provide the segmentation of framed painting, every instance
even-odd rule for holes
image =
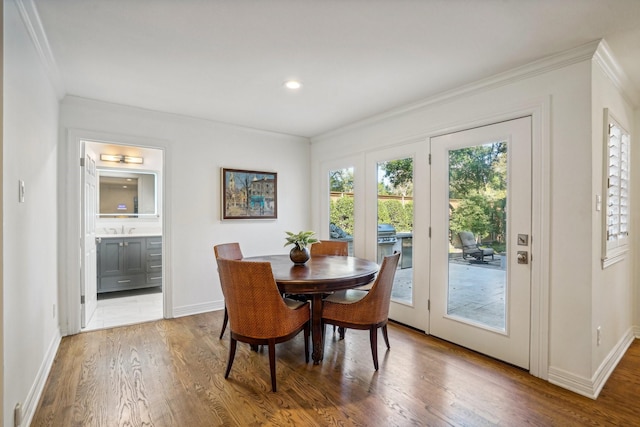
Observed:
[[[277,219],[277,173],[260,171],[221,168],[222,194],[222,219]]]

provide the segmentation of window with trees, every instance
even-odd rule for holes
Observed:
[[[464,231],[471,231],[479,241],[486,239],[498,254],[505,250],[506,220],[507,164],[507,144],[503,142],[496,142],[450,151],[449,156],[449,164],[450,230],[452,243],[456,246],[456,239],[459,232]]]
[[[353,257],[354,211],[354,167],[339,169],[329,171],[330,221],[329,227],[330,239],[347,241],[349,246],[349,255]]]

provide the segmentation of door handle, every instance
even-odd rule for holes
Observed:
[[[518,264],[528,264],[528,252],[526,251],[518,251],[517,254],[517,260]]]

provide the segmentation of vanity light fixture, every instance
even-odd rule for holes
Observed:
[[[302,87],[302,83],[300,81],[294,80],[287,80],[286,82],[285,80],[284,86],[288,89],[293,90],[297,90],[301,88]]]
[[[103,161],[106,161],[124,163],[139,164],[143,164],[143,157],[138,157],[125,155],[113,154],[101,154],[99,158]]]

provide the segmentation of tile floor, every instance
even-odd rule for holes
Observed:
[[[115,292],[98,295],[97,308],[92,318],[87,326],[83,331],[88,331],[145,322],[163,318],[163,296],[161,287],[130,291]]]

